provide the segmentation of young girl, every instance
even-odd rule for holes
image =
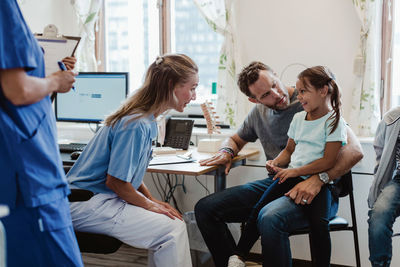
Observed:
[[[276,158],[267,162],[266,167],[270,173],[276,173],[272,179],[276,180],[265,192],[253,209],[237,246],[236,254],[230,257],[228,267],[238,267],[245,266],[243,261],[259,236],[256,223],[259,211],[268,203],[282,196],[297,184],[312,175],[326,171],[334,166],[340,148],[347,140],[345,123],[340,114],[340,94],[338,86],[331,71],[325,67],[316,66],[307,69],[300,73],[296,85],[298,92],[298,99],[305,110],[295,115],[288,131],[288,141],[286,146]],[[310,204],[308,199],[302,199],[304,209],[309,218],[312,238],[315,240],[313,248],[316,252],[316,267],[330,266],[330,255],[329,212],[332,195],[327,186],[323,186],[318,194]],[[263,262],[264,266],[268,266],[268,262]],[[330,181],[324,181],[325,185]]]
[[[198,83],[198,69],[196,65],[189,57],[179,54],[173,54],[160,57],[149,66],[143,86],[132,96],[114,113],[105,119],[105,126],[101,128],[87,146],[66,177],[73,188],[80,188],[92,191],[96,194],[88,201],[71,203],[70,207],[74,228],[80,231],[100,233],[115,237],[125,243],[137,247],[149,249],[149,266],[164,267],[174,266],[181,267],[188,267],[192,266],[185,223],[182,220],[181,214],[167,203],[158,200],[153,197],[143,182],[143,177],[151,157],[151,144],[157,133],[156,117],[170,108],[182,112],[187,104],[196,98],[195,90]]]

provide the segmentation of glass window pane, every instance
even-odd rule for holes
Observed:
[[[399,76],[400,70],[400,4],[396,3],[394,6],[395,10],[393,12],[394,19],[393,28],[394,32],[393,49],[393,63],[392,61],[393,66],[392,79],[392,98],[391,96],[392,107],[399,106],[400,106],[400,74]]]
[[[199,68],[199,85],[197,89],[197,99],[193,102],[198,104],[211,99],[211,90],[213,82],[217,82],[218,70],[219,54],[223,40],[223,36],[215,32],[209,26],[192,0],[175,0],[171,2],[171,48],[172,52],[181,53],[188,55],[195,61]]]
[[[157,0],[105,0],[105,51],[106,71],[120,72],[129,72],[130,86],[130,91],[135,90],[141,86],[145,72],[150,63],[154,61],[159,52],[159,11],[157,7]]]

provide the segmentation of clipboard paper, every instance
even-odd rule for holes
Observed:
[[[65,36],[59,37],[47,37],[42,34],[34,34],[40,46],[43,48],[44,52],[45,66],[46,76],[50,74],[59,70],[57,62],[61,60],[66,57],[73,56],[80,41],[80,37]]]

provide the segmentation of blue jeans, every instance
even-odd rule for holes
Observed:
[[[330,266],[331,246],[329,227],[330,209],[332,196],[330,191],[327,186],[324,186],[319,193],[309,205],[302,206],[304,208],[310,223],[312,243],[315,254],[316,266],[322,267],[326,267]],[[249,218],[246,223],[245,227],[237,246],[236,254],[244,258],[246,258],[250,250],[259,237],[260,235],[257,226],[257,221],[260,210],[269,203],[282,196],[296,185],[304,180],[301,177],[289,178],[285,183],[279,184],[277,179],[273,184],[272,183],[255,206]]]
[[[229,188],[221,192],[212,194],[200,200],[195,207],[195,212],[197,223],[204,239],[213,257],[215,263],[217,267],[226,267],[229,256],[233,255],[236,248],[236,244],[226,224],[226,223],[247,221],[255,205],[272,182],[272,179],[269,178]],[[308,217],[302,205],[296,205],[290,198],[284,197],[280,197],[262,208],[258,216],[257,225],[261,238],[263,261],[263,266],[291,266],[292,262],[289,239],[289,233],[295,230],[309,226],[309,222]],[[330,213],[330,217],[334,217],[337,211],[338,202],[336,198],[332,198]]]
[[[395,220],[400,214],[400,176],[396,175],[384,188],[378,197],[372,209],[368,213],[369,217],[368,221],[369,227],[368,231],[369,235],[369,247],[370,255],[369,259],[373,267],[378,266],[389,266],[391,261],[392,253],[392,245],[393,225]]]

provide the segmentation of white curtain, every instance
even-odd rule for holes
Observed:
[[[247,99],[239,90],[236,82],[238,71],[237,66],[241,66],[239,56],[235,42],[236,28],[234,24],[233,13],[234,15],[234,4],[235,0],[216,0],[212,1],[208,0],[194,0],[194,2],[212,29],[219,34],[223,35],[224,39],[220,52],[218,72],[218,90],[217,88],[218,95],[217,114],[223,118],[220,118],[233,127],[237,126],[235,122],[241,122],[247,114]]]
[[[380,119],[380,111],[379,107],[380,91],[381,33],[382,4],[380,0],[353,0],[353,3],[362,25],[360,33],[360,53],[355,61],[359,63],[355,67],[359,67],[360,72],[355,81],[355,86],[353,90],[352,109],[352,115],[349,122],[356,134],[360,136],[373,136],[377,125]]]
[[[79,71],[97,71],[97,63],[95,55],[95,25],[98,19],[99,11],[103,4],[103,0],[71,0],[71,3],[74,9],[76,15],[78,19],[78,23],[80,30],[80,35],[81,39],[75,55],[77,59],[76,69]]]

